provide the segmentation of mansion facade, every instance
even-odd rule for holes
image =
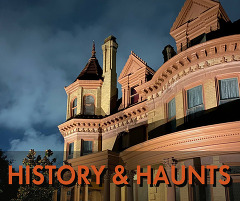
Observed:
[[[79,165],[99,167],[105,165],[108,170],[104,175],[103,186],[96,185],[93,176],[91,181],[91,185],[66,187],[62,187],[60,201],[195,201],[240,201],[240,102],[239,98],[240,68],[240,21],[231,22],[220,3],[212,0],[187,0],[171,28],[170,34],[176,41],[176,52],[169,44],[163,51],[164,63],[156,72],[142,59],[132,51],[119,77],[117,77],[116,68],[117,51],[118,45],[115,36],[107,37],[102,45],[103,57],[103,63],[101,68],[96,57],[95,44],[93,46],[92,55],[87,64],[73,83],[64,88],[67,94],[67,107],[66,122],[59,125],[59,129],[64,139],[64,160],[76,170]],[[151,165],[156,174],[159,165],[163,165],[168,173],[173,165],[180,168],[182,165],[195,167],[199,171],[202,165],[227,165],[231,167],[232,185],[224,186],[218,183],[214,186],[210,184],[200,185],[197,181],[192,185],[187,184],[182,187],[171,185],[161,184],[157,186],[150,186],[145,179],[142,186],[136,184],[136,169],[139,164],[145,172],[147,166]],[[119,164],[125,167],[131,185],[121,187],[114,184],[111,178],[115,168]],[[118,99],[117,81],[121,84],[122,98]],[[217,181],[222,176],[217,174]]]

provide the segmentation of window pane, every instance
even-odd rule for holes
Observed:
[[[75,143],[70,143],[69,146],[68,152],[68,156],[69,160],[71,158],[73,158],[74,144]]]
[[[187,115],[193,114],[204,110],[204,105],[202,104],[203,105],[199,105],[197,106],[187,110]]]
[[[176,109],[175,98],[173,98],[168,104],[168,119],[170,119],[174,117],[175,115],[176,117]]]
[[[82,153],[83,151],[82,155],[86,155],[90,153],[92,153],[92,143],[94,142],[90,141],[83,141],[83,146]]]
[[[131,104],[137,103],[139,98],[139,94],[137,94],[131,97]]]
[[[85,96],[85,104],[94,104],[94,98],[91,96]]]
[[[131,90],[131,95],[133,95],[137,94],[137,90],[136,92],[135,87],[132,87]]]
[[[85,105],[84,112],[85,115],[94,115],[95,114],[94,111],[94,105]]]
[[[74,108],[73,111],[73,116],[76,116],[77,114],[77,108]]]
[[[239,97],[239,93],[238,80],[237,78],[233,78],[229,79],[219,80],[220,94],[220,99],[223,100],[237,98]]]
[[[95,115],[95,111],[94,98],[91,96],[85,96],[84,99],[84,114],[87,115]]]
[[[239,191],[240,187],[240,183],[232,183],[229,188],[230,201],[239,201],[240,199],[240,189]]]
[[[199,105],[203,104],[202,88],[202,85],[200,85],[198,86],[193,88],[187,91],[187,97],[188,105],[188,109],[190,109]]]
[[[132,104],[133,104],[137,103],[139,98],[139,94],[136,93],[138,92],[134,89],[138,86],[133,86],[135,87],[131,87],[130,95],[131,97],[131,101],[130,99],[131,103]]]
[[[77,98],[75,98],[73,102],[73,107],[76,107],[77,105]]]

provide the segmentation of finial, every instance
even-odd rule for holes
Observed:
[[[95,49],[95,43],[93,39],[93,41],[92,53],[92,57],[95,57],[96,52]]]

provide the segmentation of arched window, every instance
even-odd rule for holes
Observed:
[[[84,115],[95,115],[95,109],[94,100],[93,96],[89,95],[87,96],[85,96],[84,99],[84,107],[83,109]]]
[[[76,97],[72,103],[72,117],[76,116],[77,114],[77,99]]]

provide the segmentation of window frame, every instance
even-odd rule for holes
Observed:
[[[82,104],[83,105],[82,108],[83,109],[82,112],[83,115],[88,115],[90,114],[86,114],[84,113],[85,109],[85,98],[88,96],[92,96],[94,100],[94,104],[93,102],[94,108],[94,114],[92,115],[96,115],[96,99],[94,95],[92,94],[84,94]]]
[[[175,119],[176,119],[176,100],[175,96],[172,96],[167,100],[166,105],[166,116],[167,122],[169,122]],[[171,118],[169,118],[169,102],[173,100],[174,98],[175,100],[175,116],[174,116]]]
[[[72,142],[67,142],[67,148],[66,152],[67,150],[66,159],[68,160],[69,159],[73,159],[74,157],[74,148],[75,144],[74,141],[70,141]],[[72,148],[73,150],[72,151],[72,155],[69,154],[70,143],[71,144],[73,144]],[[73,157],[68,157],[71,156]]]
[[[92,143],[92,151],[93,152],[89,153],[90,154],[94,152],[94,139],[83,138],[82,140],[81,138],[81,154],[79,155],[83,156],[88,155],[88,154],[83,154],[83,150],[84,146],[83,148],[84,141],[91,141]]]
[[[239,178],[240,174],[238,173],[236,174],[228,174],[231,176],[232,182],[233,183],[240,183],[240,176]],[[228,185],[226,188],[225,186],[226,200],[226,201],[230,201],[230,188]],[[240,167],[240,163],[238,162],[233,164],[229,163],[231,164],[225,164],[231,167],[235,166]]]
[[[134,89],[140,85],[137,84],[129,88],[129,92],[130,98],[129,97],[130,101],[130,105],[134,105],[138,103],[139,103],[140,96],[139,93],[137,93],[136,89]],[[138,96],[138,98],[137,102],[133,103],[131,102],[133,101],[131,101],[133,97],[136,97],[134,96]],[[131,94],[132,90],[133,88],[136,92],[134,95]]]
[[[74,110],[76,109],[77,110],[78,106],[78,98],[76,97],[74,97],[71,102],[71,117],[75,117],[77,115],[77,111],[76,114],[74,116]],[[75,107],[74,108],[74,104],[73,106],[75,100],[76,100],[76,104],[77,103]]]
[[[235,73],[231,73],[231,74],[220,75],[216,76],[215,81],[216,88],[216,92],[217,106],[221,105],[220,102],[221,101],[220,96],[220,90],[219,81],[222,80],[226,79],[237,78],[238,82],[239,96],[239,98],[229,99],[230,100],[235,100],[240,99],[240,74]]]
[[[184,96],[183,94],[184,109],[184,113],[185,117],[188,116],[187,112],[189,108],[188,107],[188,103],[187,99],[188,99],[187,95],[187,91],[198,86],[202,85],[202,90],[203,106],[204,106],[203,111],[206,110],[205,101],[205,96],[204,83],[202,81],[198,81],[198,82],[193,83],[185,87],[184,86],[183,92]]]

